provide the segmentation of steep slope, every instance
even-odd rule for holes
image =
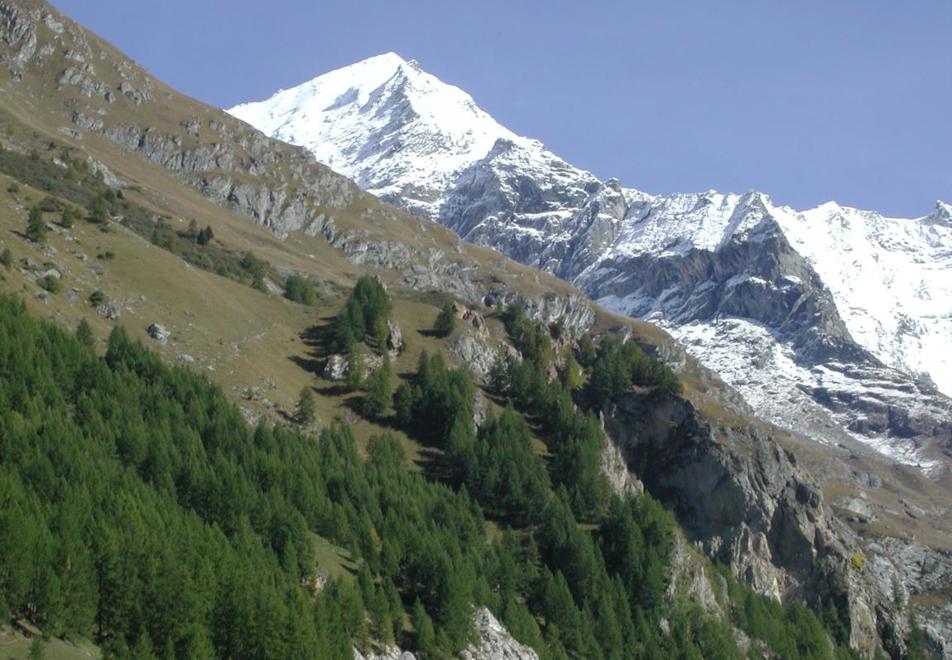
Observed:
[[[777,382],[784,400],[809,413],[811,433],[824,443],[835,444],[846,433],[892,458],[934,473],[944,471],[952,444],[948,399],[936,390],[952,393],[949,335],[952,323],[952,231],[948,206],[940,203],[932,215],[918,219],[896,219],[830,204],[802,212],[774,205],[764,195],[682,194],[658,197],[622,187],[614,180],[603,183],[545,150],[538,142],[511,134],[476,107],[470,97],[390,53],[335,71],[266,100],[234,107],[230,112],[271,135],[303,146],[356,180],[364,188],[448,226],[465,239],[493,247],[518,260],[561,276],[612,310],[657,321],[690,344],[692,352],[739,389],[761,414],[788,428],[801,428],[795,416],[777,406],[775,396],[765,394],[762,380]],[[782,360],[762,360],[760,374],[749,377],[727,355],[753,342]]]
[[[859,541],[834,518],[806,471],[779,457],[775,469],[784,486],[756,487],[772,480],[757,455],[784,456],[779,443],[796,443],[784,433],[759,423],[728,387],[694,362],[666,334],[647,324],[615,316],[585,301],[577,290],[560,280],[464,242],[444,228],[381,203],[300,150],[267,138],[221,112],[181,96],[150,77],[114,50],[40,2],[0,2],[0,84],[4,147],[32,161],[31,152],[69,174],[68,160],[80,159],[96,169],[127,200],[151,210],[156,230],[166,224],[186,233],[191,219],[214,228],[217,243],[238,254],[250,251],[271,265],[262,283],[273,295],[287,273],[303,273],[320,287],[321,304],[312,311],[190,265],[135,231],[120,214],[102,228],[85,224],[61,231],[51,226],[48,244],[38,246],[22,236],[27,206],[43,200],[44,192],[14,177],[3,180],[22,187],[3,199],[4,245],[12,247],[15,266],[4,277],[4,288],[24,293],[31,307],[73,325],[78,318],[91,318],[100,337],[116,320],[98,316],[85,300],[99,288],[122,300],[120,321],[145,338],[147,323],[159,322],[173,331],[162,351],[171,359],[192,358],[246,406],[250,414],[287,415],[297,394],[328,355],[316,351],[308,328],[336,311],[359,272],[373,268],[394,292],[397,319],[414,346],[397,359],[396,370],[406,372],[422,348],[459,355],[427,333],[447,292],[487,319],[489,338],[469,330],[481,359],[493,356],[503,338],[489,302],[520,301],[543,327],[560,320],[567,337],[589,330],[626,334],[677,367],[688,388],[681,408],[693,422],[677,438],[684,465],[699,451],[717,453],[739,489],[754,489],[736,500],[740,516],[756,522],[758,531],[774,529],[769,517],[778,510],[776,534],[797,524],[801,538],[819,529],[821,537],[805,564],[789,565],[785,556],[766,545],[755,544],[730,566],[740,578],[757,582],[745,569],[755,557],[783,595],[820,598],[820,591],[809,593],[829,563],[846,572]],[[849,587],[852,643],[859,649],[874,650],[887,626],[904,630],[903,617],[868,574],[856,573]],[[907,497],[924,505],[935,491],[915,474],[903,474],[903,482],[881,490],[888,503]],[[683,519],[689,536],[716,557],[724,532],[697,515]],[[319,396],[321,420],[355,416],[331,383]],[[939,529],[944,513],[930,502],[920,521],[905,521],[904,536]],[[66,290],[46,296],[37,284],[52,266],[66,275]],[[359,437],[366,438],[381,428],[356,419]],[[670,489],[671,505],[685,496]],[[755,586],[776,594],[773,582]]]

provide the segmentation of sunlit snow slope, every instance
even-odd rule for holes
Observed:
[[[354,180],[362,187],[382,197],[405,193],[412,187],[423,209],[435,214],[440,196],[464,167],[484,156],[498,139],[531,143],[507,130],[476,106],[471,97],[460,89],[444,83],[393,53],[386,53],[334,71],[291,89],[281,91],[266,101],[243,104],[230,109],[229,113],[278,139],[307,148],[322,162]]]

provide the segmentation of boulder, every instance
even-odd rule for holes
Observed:
[[[391,356],[394,357],[404,350],[404,342],[402,336],[402,332],[398,325],[392,321],[388,320],[387,323],[388,330],[387,345],[388,350]]]
[[[113,301],[107,301],[97,306],[95,310],[97,314],[109,320],[117,320],[120,315],[120,310],[118,304]]]
[[[340,354],[334,354],[329,356],[326,362],[322,373],[322,377],[327,380],[336,381],[340,381],[344,379],[348,371],[347,356]]]
[[[167,343],[171,333],[167,328],[157,323],[153,323],[148,326],[147,331],[148,335],[153,339],[163,344]]]

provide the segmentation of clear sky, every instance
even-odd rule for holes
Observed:
[[[171,86],[222,107],[263,98],[329,70],[390,50],[419,61],[424,69],[468,91],[482,108],[515,132],[542,140],[553,152],[603,178],[618,177],[625,185],[656,193],[713,189],[728,191],[763,190],[780,203],[806,208],[828,200],[910,217],[930,212],[937,198],[952,202],[952,0],[691,0],[613,1],[506,0],[227,0],[53,0],[57,7],[108,39]]]

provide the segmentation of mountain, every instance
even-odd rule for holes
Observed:
[[[948,658],[949,523],[947,483],[853,446],[822,449],[759,418],[735,392],[656,325],[610,313],[563,280],[466,241],[441,225],[382,202],[312,157],[162,83],[110,45],[40,0],[0,0],[0,466],[0,638],[22,645],[34,625],[55,638],[59,657],[89,657],[82,640],[93,639],[109,656],[232,657],[359,657],[401,657],[392,642],[438,657],[535,657],[525,644],[554,655],[731,657],[846,652],[916,651],[923,639]],[[339,378],[361,361],[374,374],[362,390]],[[444,308],[457,317],[454,331],[443,337],[434,327]],[[399,387],[391,410],[385,404],[387,385]],[[507,372],[492,369],[503,355]]]
[[[653,321],[687,344],[692,353],[736,387],[763,417],[832,446],[855,439],[896,461],[936,474],[946,471],[952,450],[952,338],[952,211],[940,201],[931,215],[914,219],[893,218],[830,203],[803,212],[776,205],[761,192],[653,195],[599,179],[552,154],[537,141],[515,135],[478,108],[470,96],[390,52],[326,74],[263,101],[239,105],[228,111],[272,136],[301,146],[369,191],[422,216],[437,220],[467,240],[494,248],[515,259],[567,279],[610,310]]]

